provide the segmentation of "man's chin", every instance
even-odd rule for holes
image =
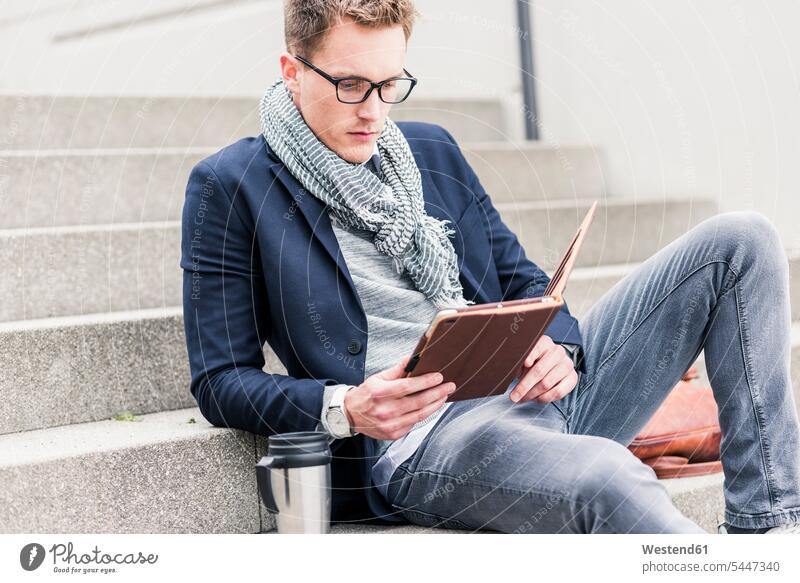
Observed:
[[[359,164],[368,160],[371,156],[374,149],[374,144],[368,143],[364,144],[353,145],[340,149],[342,150],[336,153],[343,159],[354,164]]]

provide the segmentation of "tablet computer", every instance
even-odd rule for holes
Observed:
[[[439,310],[425,333],[420,338],[404,370],[404,377],[413,377],[432,372],[442,372],[444,382],[455,382],[456,390],[447,398],[448,402],[503,394],[514,379],[522,376],[525,358],[564,305],[563,294],[578,253],[597,206],[596,200],[585,216],[553,275],[543,295],[539,297],[472,305],[465,307]]]

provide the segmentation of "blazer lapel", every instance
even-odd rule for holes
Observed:
[[[295,203],[311,227],[313,237],[317,238],[343,275],[345,280],[362,312],[364,311],[360,299],[345,261],[326,209],[327,205],[315,196],[305,190],[302,185],[288,170],[283,163],[279,162],[272,167],[275,174],[292,196]]]
[[[298,207],[311,227],[313,235],[317,237],[334,261],[341,255],[337,239],[331,225],[326,209],[327,205],[312,194],[306,191],[299,182],[288,170],[283,164],[276,164],[273,169],[276,175],[290,193]]]

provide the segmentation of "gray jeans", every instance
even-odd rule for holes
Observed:
[[[453,403],[414,454],[397,468],[388,489],[388,502],[410,522],[429,526],[519,532],[697,533],[703,530],[679,512],[651,468],[638,461],[626,448],[702,350],[720,415],[726,522],[742,528],[768,527],[800,519],[800,469],[798,423],[790,376],[790,314],[787,258],[775,229],[763,215],[752,212],[732,212],[709,218],[655,254],[606,293],[580,322],[588,368],[573,391],[563,399],[544,405],[533,402],[515,404],[505,395]]]

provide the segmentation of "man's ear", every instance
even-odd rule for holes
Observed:
[[[281,53],[279,60],[282,77],[285,84],[292,94],[296,96],[299,92],[300,86],[300,78],[302,74],[298,67],[298,62],[288,53]]]

